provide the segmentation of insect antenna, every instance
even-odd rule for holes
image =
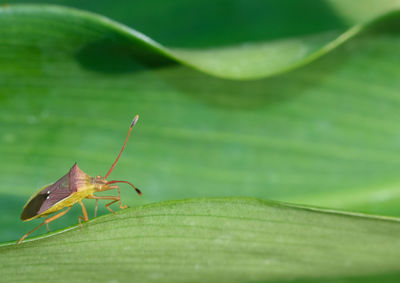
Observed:
[[[108,176],[110,175],[118,161],[125,147],[128,140],[133,127],[135,125],[139,118],[139,115],[136,115],[133,120],[130,127],[126,138],[122,148],[120,152],[115,161],[104,178],[107,179]],[[131,185],[136,189],[132,184]]]
[[[142,195],[142,192],[135,186],[131,183],[127,181],[115,180],[111,181],[110,181],[105,184],[106,185],[117,183],[124,183],[128,184],[134,188],[139,195]]]

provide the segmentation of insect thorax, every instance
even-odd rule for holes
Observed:
[[[100,176],[95,176],[97,177],[92,177],[91,182],[94,186],[95,191],[100,191],[104,190],[104,189],[106,185],[107,181],[104,177]]]

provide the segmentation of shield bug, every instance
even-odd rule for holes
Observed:
[[[141,195],[141,191],[128,181],[115,180],[107,181],[108,176],[110,175],[118,161],[126,145],[133,127],[140,117],[136,115],[131,124],[127,136],[120,152],[116,159],[107,173],[104,177],[100,176],[92,177],[81,170],[76,163],[72,167],[69,172],[54,183],[46,186],[42,188],[28,200],[23,209],[21,216],[22,221],[29,221],[41,217],[45,218],[44,222],[20,238],[17,244],[21,243],[28,235],[35,231],[43,225],[46,224],[48,232],[48,224],[66,214],[75,203],[79,203],[82,208],[83,217],[79,215],[79,224],[82,225],[80,221],[88,222],[88,217],[86,209],[82,202],[84,198],[96,200],[95,215],[97,214],[98,200],[111,200],[111,202],[106,204],[106,208],[113,213],[116,213],[109,207],[114,203],[119,202],[121,209],[126,208],[121,202],[120,193],[120,189],[115,183],[124,183],[128,184],[135,189],[138,194]],[[93,193],[107,191],[109,190],[116,190],[119,196],[98,196]],[[47,216],[64,208],[66,209],[48,218]]]

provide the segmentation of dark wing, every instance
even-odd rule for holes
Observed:
[[[24,220],[26,220],[33,217],[39,213],[37,212],[41,209],[40,208],[45,201],[47,197],[47,195],[39,193],[38,193],[32,197],[26,204],[21,215],[21,219]],[[46,188],[49,187],[51,186],[47,186]]]
[[[55,183],[44,188],[31,198],[25,206],[20,219],[25,220],[31,218],[45,211],[53,205],[67,197],[72,193],[70,189],[69,182],[69,174],[67,174],[61,178]]]
[[[77,180],[81,180],[82,174],[86,174],[80,170],[76,164],[75,164],[68,173],[59,179],[58,181],[51,185],[47,186],[42,189],[27,202],[22,213],[21,218],[22,220],[26,220],[31,218],[42,213],[51,207],[55,204],[71,195],[72,193],[76,192],[78,188],[77,184]]]

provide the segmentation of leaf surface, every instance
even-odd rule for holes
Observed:
[[[157,34],[160,22],[177,24],[183,16],[177,15],[174,21],[170,21],[172,9],[187,9],[186,13],[193,15],[198,11],[210,9],[208,4],[195,1],[188,6],[178,2],[171,4],[161,4],[160,10],[165,9],[162,16],[156,16],[157,28],[150,26],[147,17],[145,23],[129,20],[135,16],[131,14],[129,9],[124,8],[110,9],[109,5],[114,5],[119,3],[102,3],[96,8],[90,4],[72,1],[58,1],[59,4],[65,4],[106,13],[123,20],[133,26],[137,24],[156,36],[153,39],[129,27],[98,15],[64,7],[50,6],[13,6],[2,8],[6,12],[28,14],[38,17],[55,14],[61,17],[81,18],[96,25],[106,25],[131,39],[164,56],[187,66],[218,77],[241,80],[263,78],[292,70],[309,63],[326,54],[377,22],[399,11],[400,5],[397,0],[385,0],[379,2],[368,0],[368,4],[360,0],[350,1],[325,0],[319,3],[307,0],[295,1],[282,1],[282,3],[254,3],[250,4],[240,0],[230,13],[226,13],[226,9],[230,6],[229,1],[221,0],[213,5],[217,16],[206,13],[198,25],[203,25],[200,36],[204,39],[198,40],[199,27],[186,28],[187,32],[179,36]],[[168,30],[174,34],[184,29],[180,26],[171,26]],[[293,12],[301,18],[295,23],[286,19],[292,17]],[[193,23],[200,20],[183,18],[187,22],[180,25]],[[149,10],[155,4],[147,1]],[[207,24],[209,19],[216,21],[213,25]],[[131,3],[133,10],[139,4]],[[161,38],[161,43],[157,42],[157,37]],[[129,18],[125,15],[129,11]],[[32,1],[38,3],[42,1]]]
[[[398,219],[371,217],[290,205],[279,203],[237,198],[201,199],[164,202],[121,211],[116,215],[107,215],[88,222],[81,230],[76,226],[17,245],[11,244],[0,246],[0,261],[3,279],[17,281],[65,282],[74,281],[97,281],[186,282],[191,281],[228,282],[294,280],[323,280],[341,281],[345,279],[358,280],[372,280],[399,279],[400,241],[400,224]]]

